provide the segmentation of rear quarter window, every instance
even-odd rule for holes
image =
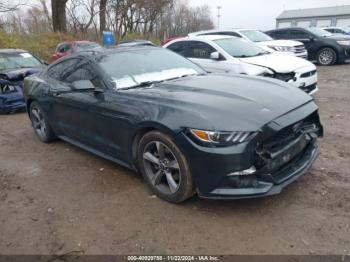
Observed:
[[[53,65],[49,67],[46,74],[51,78],[56,80],[60,81],[64,80],[61,77],[65,74],[70,71],[73,71],[76,66],[81,60],[79,59],[69,59]]]
[[[168,49],[181,55],[185,57],[186,57],[187,43],[188,42],[177,42],[173,44],[172,44],[167,47]]]

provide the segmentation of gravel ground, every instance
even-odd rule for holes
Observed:
[[[321,155],[310,172],[284,190],[280,195],[263,199],[232,201],[214,201],[202,200],[195,197],[181,205],[171,205],[152,196],[139,175],[61,141],[50,144],[41,144],[35,136],[25,113],[0,116],[0,254],[63,254],[74,251],[86,254],[350,254],[350,248],[350,64],[319,68],[320,90],[316,96],[325,130],[325,138],[320,141]]]

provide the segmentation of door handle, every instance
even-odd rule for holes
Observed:
[[[54,95],[52,96],[56,97],[60,97],[61,95],[61,93],[56,92],[52,94]]]

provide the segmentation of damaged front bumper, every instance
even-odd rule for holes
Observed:
[[[204,198],[217,199],[239,199],[263,197],[278,194],[287,186],[303,175],[307,173],[319,155],[319,147],[314,141],[310,143],[305,151],[293,161],[279,170],[273,173],[268,172],[268,170],[259,170],[256,174],[247,176],[235,177],[228,178],[229,182],[234,188],[219,188],[214,190],[208,194],[200,196]],[[239,187],[241,184],[243,187]]]
[[[211,199],[239,199],[263,197],[280,193],[282,189],[309,171],[319,154],[319,148],[317,144],[317,138],[323,136],[323,129],[318,115],[317,106],[313,103],[309,103],[289,113],[278,118],[264,126],[258,136],[248,143],[244,143],[229,147],[204,147],[197,144],[184,134],[179,135],[176,139],[176,143],[180,146],[188,161],[199,197]]]
[[[0,113],[11,113],[25,110],[26,106],[25,102],[21,85],[18,83],[13,83],[9,81],[1,79],[0,80]]]

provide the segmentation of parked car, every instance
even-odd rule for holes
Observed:
[[[182,55],[201,66],[209,72],[243,74],[255,76],[261,76],[278,79],[287,82],[296,87],[310,94],[314,93],[318,90],[317,83],[317,75],[316,66],[308,61],[297,57],[289,56],[283,56],[275,54],[265,50],[251,42],[244,39],[235,37],[218,35],[204,35],[206,36],[189,37],[175,40],[168,43],[164,47]]]
[[[44,63],[39,59],[29,53],[25,50],[17,49],[0,49],[0,113],[10,113],[26,109],[22,90],[23,84],[23,79],[27,76],[39,72],[44,67]]]
[[[192,62],[166,49],[148,46],[138,46],[79,53],[56,62],[39,75],[26,78],[24,91],[30,119],[38,138],[45,143],[57,137],[93,153],[135,170],[139,170],[152,190],[159,198],[176,203],[187,199],[196,193],[202,198],[227,199],[261,197],[278,193],[286,186],[308,171],[318,154],[317,137],[322,136],[323,131],[316,104],[310,96],[286,83],[279,81],[246,76],[232,76],[228,74],[209,74]]]
[[[228,35],[243,38],[254,43],[255,43],[264,49],[268,51],[273,52],[280,54],[290,55],[302,58],[307,59],[308,55],[307,51],[303,43],[297,41],[287,40],[275,40],[265,33],[258,30],[250,29],[232,29],[228,30],[217,30],[203,31],[189,34],[189,36],[212,35]]]
[[[267,32],[267,34],[276,39],[285,39],[296,40],[304,43],[308,51],[308,60],[316,60],[318,64],[327,66],[332,65],[336,63],[341,63],[350,58],[350,37],[343,35],[345,36],[334,35],[326,31],[319,28],[300,28],[297,27],[293,28],[287,28],[272,30]]]
[[[334,27],[326,27],[321,29],[328,31],[330,33],[335,34],[339,34],[350,35],[350,28]]]
[[[101,47],[98,43],[87,41],[69,41],[58,44],[54,54],[52,56],[52,60],[54,61],[65,56],[70,55],[77,52],[87,50],[91,50],[96,49]]]

